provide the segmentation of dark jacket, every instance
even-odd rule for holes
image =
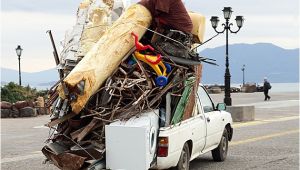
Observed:
[[[265,81],[264,84],[263,89],[264,87],[264,91],[266,91],[272,88],[271,87],[271,86],[269,82],[267,81]]]

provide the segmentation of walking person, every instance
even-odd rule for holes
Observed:
[[[268,95],[268,93],[271,88],[271,86],[269,82],[265,76],[264,81],[264,83],[263,88],[265,97],[265,101],[268,100],[270,100],[271,97]]]

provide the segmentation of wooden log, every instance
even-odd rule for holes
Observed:
[[[118,66],[126,54],[130,49],[134,47],[134,41],[130,33],[135,32],[140,38],[146,31],[145,27],[149,27],[152,19],[150,12],[143,6],[138,4],[135,4],[130,7],[124,13],[103,35],[100,39],[63,81],[66,85],[70,93],[74,92],[78,95],[76,100],[71,103],[72,111],[75,113],[79,113],[85,105],[88,100],[101,86],[105,81],[113,72]],[[83,93],[79,94],[75,92],[78,90],[77,85],[84,80],[84,86]],[[58,88],[59,94],[61,98],[66,98],[61,83]]]

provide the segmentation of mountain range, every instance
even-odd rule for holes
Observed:
[[[245,82],[256,83],[261,83],[264,77],[268,78],[271,83],[290,83],[299,82],[299,48],[295,49],[284,49],[269,43],[258,43],[256,44],[237,44],[229,45],[229,59],[231,78],[231,83],[242,84],[243,74],[241,69],[244,64],[245,66]],[[205,63],[203,64],[202,81],[203,84],[224,84],[225,62],[225,46],[222,46],[214,48],[207,48],[199,52],[201,56],[214,59],[219,66],[210,65]],[[30,85],[42,89],[50,88],[58,79],[58,75],[57,71],[54,67],[53,69],[30,73],[26,72],[22,72],[22,85]],[[1,68],[1,86],[11,81],[18,83],[18,71],[16,70],[5,68]]]
[[[59,78],[57,70],[54,68],[52,69],[50,69],[42,71],[30,73],[28,72],[21,72],[21,76],[22,84],[23,85],[25,86],[28,85],[35,87],[38,89],[48,89],[57,82]],[[13,82],[18,83],[19,81],[19,76],[18,78],[19,72],[16,70],[5,68],[1,68],[1,85],[7,84],[9,82]]]
[[[242,84],[243,76],[242,68],[245,64],[245,82],[254,83],[261,83],[266,76],[270,82],[277,83],[292,83],[299,82],[299,48],[295,49],[284,49],[269,43],[257,43],[255,44],[234,44],[229,46],[229,65],[231,76],[231,83]],[[212,48],[207,48],[200,52],[200,55],[209,58],[217,60],[216,63],[220,66],[216,66],[205,64],[203,66],[202,82],[205,84],[224,84],[225,64],[225,45],[220,47]]]

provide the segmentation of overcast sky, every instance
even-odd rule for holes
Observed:
[[[18,62],[15,49],[19,44],[24,49],[21,58],[22,63],[21,67],[22,71],[31,72],[41,71],[47,69],[54,68],[55,64],[52,52],[52,47],[47,32],[48,28],[52,30],[58,47],[59,41],[64,39],[65,31],[72,28],[75,23],[77,8],[81,0],[1,0],[1,67],[10,68],[18,70]],[[220,23],[224,22],[222,10],[224,6],[232,6],[233,12],[231,22],[235,23],[234,19],[236,15],[243,15],[246,19],[243,27],[239,33],[229,35],[229,43],[251,43],[264,42],[271,43],[284,48],[290,49],[299,47],[299,0],[202,0],[184,0],[188,10],[200,13],[207,17],[205,39],[211,38],[215,33],[210,24],[209,18],[213,15],[217,15],[221,19]],[[202,49],[225,45],[225,35],[221,35],[200,48]]]

